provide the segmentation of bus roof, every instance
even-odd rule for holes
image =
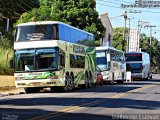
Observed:
[[[96,47],[96,50],[105,50],[109,49],[114,50],[121,52],[123,52],[123,51],[115,49],[114,47],[106,46],[100,46]]]
[[[35,22],[30,22],[18,24],[17,27],[22,26],[35,25],[41,25],[54,24],[60,24],[70,27],[74,29],[76,29],[80,31],[91,35],[94,36],[93,34],[85,31],[72,26],[62,22],[58,21],[39,21]]]

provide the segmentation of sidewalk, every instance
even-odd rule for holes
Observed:
[[[22,88],[8,87],[0,87],[0,97],[11,95],[16,95],[25,93],[25,90]]]

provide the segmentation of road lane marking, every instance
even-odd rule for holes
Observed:
[[[103,100],[101,99],[99,100],[95,100],[95,101],[82,104],[72,107],[71,107],[57,111],[56,112],[45,115],[40,116],[33,118],[29,119],[31,120],[35,120],[40,118],[45,117],[49,115],[53,115],[61,112],[65,112],[70,110],[71,109],[76,109],[78,107],[85,106],[99,102],[103,102],[101,101],[105,100],[104,98]]]
[[[132,90],[128,91],[124,93],[120,93],[116,95],[114,95],[110,97],[104,99],[96,100],[92,102],[85,103],[71,107],[69,107],[65,109],[60,110],[52,113],[49,113],[49,114],[36,117],[29,119],[32,120],[40,120],[38,119],[44,120],[58,116],[65,114],[67,114],[69,112],[77,111],[86,107],[96,105],[103,102],[109,101],[113,99],[115,99],[129,95],[129,94],[138,92],[143,90],[149,88],[156,86],[157,85],[148,85],[146,86]]]
[[[101,101],[90,104],[86,106],[78,106],[74,109],[68,110],[70,111],[65,111],[62,113],[57,114],[50,116],[49,116],[45,118],[41,118],[41,120],[45,120],[55,117],[68,113],[72,112],[77,111],[86,107],[87,107],[99,104],[100,103],[105,102],[111,100],[111,99],[106,100],[105,98],[105,100],[101,100]]]

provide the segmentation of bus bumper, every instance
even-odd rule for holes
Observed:
[[[52,79],[45,79],[43,80],[16,80],[15,82],[16,88],[21,88],[36,87],[43,87],[58,86],[64,86],[64,83],[58,79],[50,80]]]
[[[133,74],[132,72],[131,77],[133,79],[143,79],[143,73],[135,73]]]

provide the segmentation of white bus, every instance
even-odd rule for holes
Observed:
[[[131,76],[132,80],[135,79],[149,79],[151,77],[150,68],[150,58],[148,53],[142,52],[127,52],[125,53],[126,67],[127,71],[131,71]]]
[[[14,68],[15,83],[17,88],[25,88],[26,92],[36,92],[36,91],[46,87],[50,87],[52,88],[59,87],[63,88],[63,90],[67,91],[71,91],[75,87],[80,85],[84,85],[87,89],[87,87],[91,87],[92,84],[96,82],[95,76],[96,72],[95,67],[95,54],[94,39],[94,35],[76,28],[64,23],[56,21],[45,21],[41,22],[34,22],[24,23],[17,25],[16,34],[16,39],[14,43],[14,61],[10,62],[15,64],[11,64]]]
[[[125,61],[124,52],[116,49],[112,47],[104,46],[99,46],[101,47],[96,47],[96,66],[100,68],[102,76],[103,76],[103,81],[112,84],[116,81],[118,83],[123,83],[123,82],[126,78],[126,65]]]

